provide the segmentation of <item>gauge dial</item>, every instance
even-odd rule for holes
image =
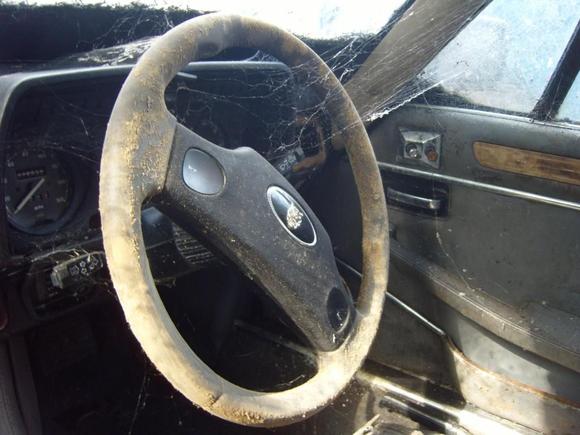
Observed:
[[[44,234],[58,229],[71,203],[73,185],[70,172],[63,161],[56,152],[38,148],[23,148],[8,154],[6,161],[5,188],[5,201],[9,222],[16,228],[29,233]]]

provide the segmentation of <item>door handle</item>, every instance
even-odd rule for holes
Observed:
[[[428,198],[403,192],[391,188],[387,188],[387,199],[394,203],[421,209],[433,212],[441,211],[443,204],[443,200],[435,198]]]

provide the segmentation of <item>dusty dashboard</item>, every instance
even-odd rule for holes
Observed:
[[[75,293],[73,300],[67,296],[65,307],[82,299],[85,286],[68,284],[59,278],[59,267],[66,263],[62,276],[68,277],[74,271],[104,268],[101,243],[98,192],[100,155],[110,113],[129,68],[122,66],[12,75],[11,81],[0,76],[0,94],[4,92],[2,124],[0,130],[0,155],[4,161],[0,196],[6,212],[0,216],[0,225],[4,226],[1,254],[4,270],[13,271],[13,277],[23,276],[20,287],[30,287],[26,305],[37,315],[59,311],[59,305],[44,306],[53,296],[60,301],[62,290],[71,287]],[[218,145],[230,148],[248,146],[257,150],[281,172],[296,183],[308,176],[327,155],[319,140],[323,122],[304,122],[309,119],[307,91],[297,87],[290,70],[278,62],[208,62],[192,64],[180,73],[167,89],[165,99],[168,108],[180,122]],[[177,239],[194,260],[206,261],[208,255],[204,250],[164,221],[155,210],[149,210],[144,217],[144,233],[151,233],[152,245],[159,246],[160,239]]]
[[[87,78],[83,73],[71,77],[61,76],[62,82],[51,84],[49,79],[25,91],[6,115],[6,133],[2,141],[5,165],[3,190],[9,231],[9,244],[13,253],[25,254],[34,249],[52,248],[61,240],[86,236],[98,228],[97,189],[100,155],[108,118],[124,78],[123,70],[112,70],[109,76]],[[283,172],[291,173],[292,165],[304,156],[304,150],[300,147],[296,127],[296,93],[290,70],[278,63],[217,63],[193,64],[177,77],[166,92],[166,102],[170,111],[185,125],[218,145],[230,148],[249,146],[256,149]]]

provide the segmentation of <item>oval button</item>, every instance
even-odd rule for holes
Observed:
[[[221,166],[216,159],[207,153],[199,149],[192,148],[187,151],[184,158],[182,173],[184,182],[188,187],[197,192],[202,194],[213,195],[219,193],[223,188],[225,184],[225,177]]]
[[[314,227],[309,217],[300,205],[289,193],[277,186],[271,186],[267,191],[267,196],[271,207],[275,215],[280,223],[289,234],[295,239],[301,243],[312,247],[316,242],[316,235]]]

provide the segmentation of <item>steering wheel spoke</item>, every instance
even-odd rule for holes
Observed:
[[[347,335],[355,313],[352,299],[337,270],[330,238],[314,213],[290,183],[266,160],[252,148],[225,149],[211,143],[179,124],[176,129],[164,190],[156,200],[160,209],[182,227],[206,242],[234,263],[250,278],[260,285],[290,317],[299,329],[318,350],[327,351],[336,349]]]

